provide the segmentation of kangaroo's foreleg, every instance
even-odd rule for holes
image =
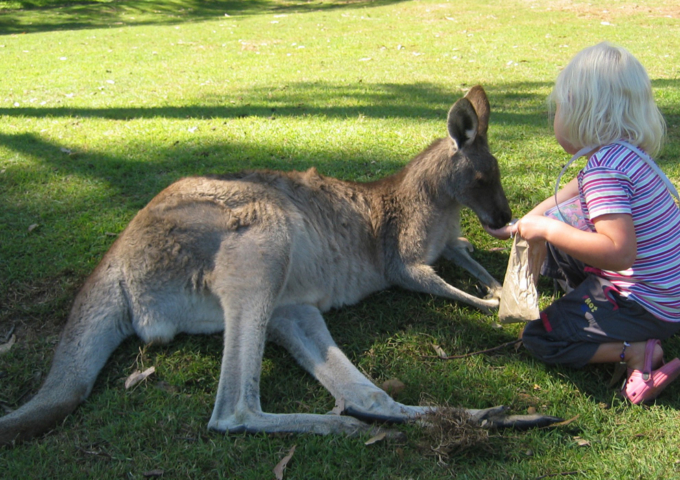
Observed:
[[[491,297],[499,299],[502,289],[502,285],[494,278],[489,274],[487,270],[469,255],[472,250],[472,246],[465,238],[458,238],[456,241],[449,243],[443,253],[443,256],[448,260],[459,266],[467,271],[477,279],[485,286],[489,289],[489,293]]]
[[[429,265],[420,264],[418,265],[406,265],[390,279],[392,283],[405,289],[439,296],[453,300],[467,303],[487,313],[491,313],[491,310],[497,308],[499,304],[498,299],[481,299],[460,290],[450,285],[437,275]]]

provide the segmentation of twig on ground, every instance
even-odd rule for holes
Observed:
[[[565,476],[576,475],[580,472],[576,471],[570,471],[566,472],[562,472],[547,474],[536,478],[535,480],[539,480],[552,477],[561,476]]]
[[[429,355],[424,356],[424,358],[436,358],[444,360],[448,360],[465,358],[476,355],[483,354],[491,352],[505,348],[509,346],[515,345],[521,342],[521,338],[513,341],[504,343],[504,344],[498,346],[483,350],[460,355],[439,356]]]

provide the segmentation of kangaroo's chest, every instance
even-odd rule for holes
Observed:
[[[460,236],[460,221],[458,209],[452,209],[441,213],[428,222],[423,224],[421,231],[416,233],[422,240],[421,247],[423,251],[421,253],[424,263],[431,265],[440,257],[448,244]]]

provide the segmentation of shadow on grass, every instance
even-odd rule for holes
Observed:
[[[447,89],[432,83],[395,84],[391,83],[365,84],[361,80],[353,82],[296,82],[282,85],[252,88],[231,96],[209,96],[198,99],[200,105],[191,105],[148,107],[120,107],[108,108],[24,106],[0,108],[0,116],[33,117],[75,117],[123,120],[154,118],[199,118],[292,117],[307,115],[335,118],[345,118],[361,116],[372,118],[445,118],[450,107],[472,84],[461,83],[459,89]],[[513,123],[545,125],[545,117],[538,111],[519,111],[511,106],[521,100],[534,105],[541,100],[535,90],[549,86],[548,82],[522,82],[498,86],[485,86],[492,103],[492,121],[503,123]],[[497,105],[503,105],[502,111],[496,112]]]
[[[141,154],[114,155],[95,151],[71,152],[66,145],[46,139],[35,133],[0,134],[0,145],[27,158],[34,158],[63,175],[68,174],[105,181],[120,195],[131,213],[141,208],[159,191],[182,176],[201,174],[218,174],[236,170],[262,168],[303,170],[315,166],[323,173],[340,176],[351,162],[353,177],[362,177],[362,165],[366,165],[364,179],[373,175],[371,164],[379,160],[381,172],[395,172],[411,158],[388,153],[363,152],[352,148],[338,152],[325,145],[314,151],[295,150],[292,156],[279,145],[269,145],[262,139],[226,139],[218,142],[184,145],[170,137],[165,145]],[[433,84],[383,84],[367,86],[359,83],[349,85],[323,82],[296,84],[272,92],[264,88],[249,90],[233,103],[225,98],[204,99],[201,105],[119,108],[43,107],[24,107],[0,108],[0,116],[9,117],[55,118],[64,117],[99,118],[114,120],[131,120],[153,118],[184,119],[231,119],[247,117],[266,118],[273,122],[306,115],[334,118],[355,118],[359,116],[379,118],[441,119],[441,136],[446,134],[446,116],[448,109],[462,95]],[[524,83],[488,87],[492,103],[492,122],[502,125],[528,125],[539,130],[545,127],[544,118],[534,112],[507,108],[519,98],[536,103],[534,91],[545,83]],[[3,181],[6,188],[18,182],[41,182],[41,178],[27,179],[22,167],[14,167],[4,174]],[[3,205],[8,225],[23,215],[17,209],[40,209],[36,206],[30,207],[24,202],[20,205]],[[69,204],[65,209],[91,209],[90,204],[101,200],[88,198],[80,205]],[[511,175],[523,173],[506,170],[505,174]],[[133,180],[143,177],[143,182]],[[421,150],[428,145],[424,141]]]
[[[404,0],[215,0],[210,1],[198,0],[149,0],[142,2],[133,0],[111,1],[83,1],[65,2],[53,0],[21,0],[16,3],[22,7],[17,10],[0,10],[0,35],[66,30],[91,29],[144,25],[172,25],[189,22],[197,22],[229,16],[240,16],[273,13],[282,14],[373,7],[398,3]]]

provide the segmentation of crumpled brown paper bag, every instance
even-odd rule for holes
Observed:
[[[528,242],[517,235],[514,240],[503,284],[499,310],[499,322],[503,324],[535,320],[539,318],[538,294],[536,288],[541,266],[546,254],[545,245],[538,245],[530,247]]]

